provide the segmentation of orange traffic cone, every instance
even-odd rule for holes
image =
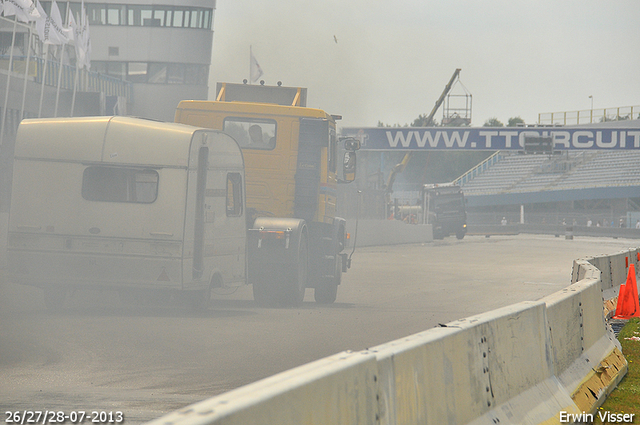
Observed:
[[[619,319],[627,319],[633,317],[640,317],[640,302],[638,296],[638,292],[636,279],[635,268],[632,263],[629,267],[628,276],[625,284],[621,285],[620,288],[616,310],[614,318]]]

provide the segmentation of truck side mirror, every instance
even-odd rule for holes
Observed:
[[[354,152],[360,149],[360,140],[356,138],[351,137],[343,138],[344,142],[344,146],[346,151]]]
[[[354,151],[345,152],[343,163],[343,182],[348,183],[355,181],[356,171],[356,155]]]

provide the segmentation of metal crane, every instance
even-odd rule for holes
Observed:
[[[390,195],[393,191],[392,188],[397,174],[403,172],[414,153],[414,151],[408,151],[403,158],[401,162],[395,165],[391,171],[385,187],[385,196],[387,203],[390,201]],[[428,116],[425,117],[424,126],[431,126],[433,123],[433,119],[437,111],[445,100],[445,98],[451,89],[455,81],[459,76],[461,68],[456,69]]]

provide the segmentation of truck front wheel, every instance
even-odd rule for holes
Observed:
[[[302,304],[306,290],[309,271],[308,262],[308,239],[305,233],[302,234],[300,241],[297,264],[285,273],[286,275],[284,286],[283,300],[286,305],[294,306],[298,306]]]

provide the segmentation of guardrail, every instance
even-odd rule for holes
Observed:
[[[494,164],[499,161],[500,161],[503,155],[500,151],[497,151],[491,155],[479,164],[461,176],[452,181],[457,185],[463,185],[481,173],[489,168]]]
[[[601,123],[610,121],[633,120],[639,118],[640,106],[628,106],[624,107],[620,107],[604,108],[574,111],[538,113],[538,125],[574,125],[592,123]]]
[[[32,79],[35,84],[42,84],[44,77],[44,85],[56,87],[60,79],[60,88],[71,92],[75,86],[78,92],[102,92],[109,96],[116,96],[125,97],[128,103],[132,101],[132,83],[107,75],[81,69],[76,72],[75,66],[63,64],[62,67],[58,61],[46,61],[42,58],[38,57],[14,56],[11,66],[11,72],[15,72],[22,77],[28,62],[28,77]],[[9,55],[0,55],[0,69],[9,70]],[[76,84],[76,75],[78,79]]]
[[[629,228],[585,226],[561,225],[521,224],[517,224],[498,225],[468,224],[468,234],[475,235],[513,235],[522,233],[531,234],[566,236],[606,237],[636,239],[640,239],[640,229],[633,228]]]
[[[575,260],[570,286],[538,301],[523,302],[460,320],[360,352],[344,352],[299,367],[173,412],[150,423],[154,425],[181,424],[439,424],[498,424],[511,423],[546,424],[569,422],[581,422],[596,410],[627,371],[627,365],[613,332],[606,323],[603,312],[603,290],[611,290],[625,281],[629,264],[639,262],[640,250],[633,249],[611,255]]]

